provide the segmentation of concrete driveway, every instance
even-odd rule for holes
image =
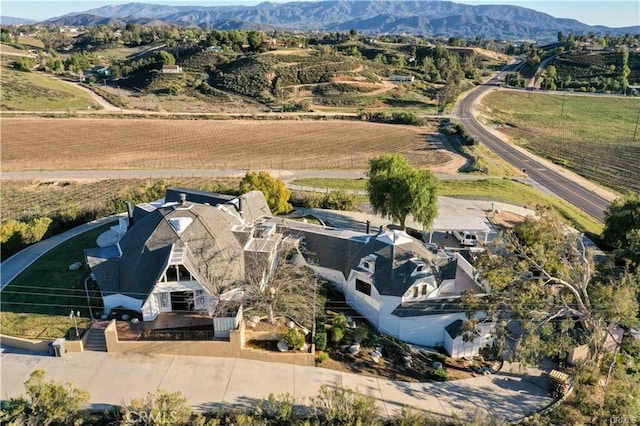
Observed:
[[[529,370],[530,376],[505,371],[492,375],[441,383],[410,383],[379,379],[321,368],[280,364],[238,359],[185,356],[127,354],[111,354],[98,352],[66,353],[63,358],[29,354],[23,351],[3,347],[0,359],[2,364],[1,387],[2,399],[24,395],[23,383],[34,369],[45,369],[48,379],[63,382],[71,381],[74,387],[86,389],[91,395],[91,407],[95,409],[108,408],[161,389],[172,392],[181,391],[194,409],[203,411],[236,404],[250,405],[272,393],[276,395],[287,393],[295,396],[298,403],[307,405],[312,397],[316,396],[321,385],[356,389],[375,398],[381,415],[395,415],[404,405],[444,415],[454,414],[469,419],[479,413],[511,421],[515,421],[552,403],[546,389],[546,380],[540,370]]]

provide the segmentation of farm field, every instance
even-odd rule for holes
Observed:
[[[0,86],[2,86],[2,96],[0,102],[0,111],[43,111],[86,110],[90,108],[96,109],[100,107],[86,93],[79,89],[50,77],[28,72],[18,71],[8,67],[3,67],[0,71]]]
[[[516,143],[599,184],[623,192],[631,190],[640,192],[640,148],[640,135],[633,135],[640,112],[640,100],[632,98],[619,98],[596,96],[571,96],[540,94],[528,92],[498,91],[488,95],[483,99],[481,108],[483,115]]]
[[[28,220],[35,217],[50,217],[58,215],[62,216],[72,214],[84,210],[105,211],[110,200],[115,198],[120,199],[135,200],[134,196],[143,194],[151,187],[161,188],[172,186],[178,186],[203,190],[213,192],[225,192],[226,188],[238,189],[240,178],[209,178],[191,177],[189,178],[163,179],[113,179],[90,181],[34,181],[22,180],[14,181],[2,180],[2,220]],[[121,211],[125,210],[124,203],[120,207]]]
[[[436,127],[417,127],[345,121],[168,120],[134,119],[130,120],[108,119],[79,119],[7,118],[2,120],[1,136],[3,142],[1,171],[58,170],[138,169],[368,169],[368,159],[383,153],[402,153],[417,167],[427,167],[449,160],[449,155],[429,146],[426,135],[437,132]],[[37,137],[24,129],[38,129]]]

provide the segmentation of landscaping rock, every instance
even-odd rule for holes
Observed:
[[[360,350],[360,345],[359,343],[355,343],[349,347],[349,352],[354,355],[358,354]]]
[[[68,266],[69,271],[76,271],[80,269],[83,265],[83,263],[81,262],[76,262]]]
[[[434,363],[433,361],[432,367],[437,370],[443,368],[443,364],[441,362],[435,361]]]
[[[289,349],[289,347],[287,343],[283,341],[279,341],[277,344],[277,347],[279,351],[283,352],[287,352]]]

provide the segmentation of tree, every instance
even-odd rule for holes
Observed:
[[[426,228],[430,227],[437,214],[437,179],[430,171],[413,169],[402,156],[395,154],[385,154],[370,160],[369,180],[367,184],[367,192],[374,212],[383,216],[399,222],[402,228],[405,229],[405,220],[409,214]]]
[[[187,399],[179,392],[170,393],[161,389],[152,394],[148,393],[146,397],[134,399],[123,407],[122,418],[122,425],[157,425],[170,426],[189,425],[191,417],[191,410],[187,404]]]
[[[459,86],[452,81],[448,81],[437,91],[438,111],[443,112],[447,105],[454,103],[458,95]]]
[[[625,259],[632,263],[636,269],[640,264],[640,197],[632,194],[624,198],[619,198],[614,201],[607,210],[604,217],[605,225],[602,238],[607,245],[616,249],[616,256],[620,259]]]
[[[557,35],[557,39],[559,43],[563,43],[564,42],[566,38],[563,31],[558,31]]]
[[[155,55],[155,60],[156,62],[161,64],[162,65],[174,65],[176,62],[175,57],[170,53],[166,51],[158,51]]]
[[[553,65],[549,65],[546,69],[546,73],[549,78],[554,79],[557,75],[557,70],[555,66]]]
[[[248,32],[247,39],[250,51],[257,52],[264,48],[264,33],[257,31],[253,30]]]
[[[87,391],[71,387],[71,383],[62,384],[55,382],[45,382],[45,370],[34,370],[24,384],[27,393],[27,397],[12,398],[5,404],[0,412],[0,421],[21,424],[47,425],[54,424],[77,424],[86,414],[83,407],[89,402],[90,396]]]
[[[275,271],[270,275],[266,270],[264,262],[253,258],[247,258],[247,280],[243,287],[243,294],[241,299],[246,312],[253,310],[261,315],[265,315],[270,323],[275,323],[277,318],[289,318],[309,329],[312,329],[314,318],[314,299],[316,304],[316,312],[322,308],[322,300],[318,297],[319,283],[316,274],[308,267],[295,264],[290,261],[294,255],[299,255],[295,248],[282,247],[277,254]]]
[[[19,59],[15,62],[14,67],[19,70],[28,71],[32,69],[32,68],[36,66],[36,61],[34,58],[28,57],[24,57]]]
[[[271,211],[275,214],[286,213],[292,209],[289,199],[291,192],[285,185],[282,179],[273,177],[268,173],[264,171],[257,172],[259,173],[251,172],[246,173],[240,184],[240,192],[245,193],[254,190],[258,190],[263,192]]]
[[[606,326],[610,323],[633,321],[638,309],[636,284],[622,275],[595,268],[591,251],[585,247],[581,236],[567,231],[558,220],[543,216],[539,218],[527,218],[523,223],[504,233],[497,245],[497,254],[484,254],[477,267],[491,288],[491,296],[476,300],[476,309],[483,308],[493,317],[498,317],[498,333],[504,335],[510,323],[517,323],[521,330],[516,337],[516,344],[512,355],[515,360],[527,363],[538,361],[542,356],[565,356],[570,348],[586,343],[590,344],[592,356],[596,357],[606,337]]]

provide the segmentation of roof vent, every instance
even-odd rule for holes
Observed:
[[[179,200],[181,201],[178,203],[182,206],[186,205],[187,197],[185,193],[180,193],[179,196]]]

